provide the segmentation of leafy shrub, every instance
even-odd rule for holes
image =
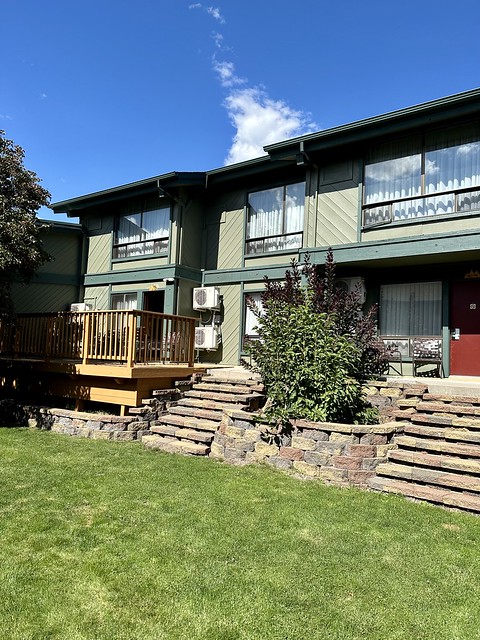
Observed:
[[[266,419],[287,426],[292,418],[304,418],[317,421],[370,423],[376,420],[375,411],[365,403],[361,383],[368,377],[383,372],[388,357],[383,344],[376,336],[375,307],[363,315],[358,293],[347,293],[336,286],[333,254],[329,250],[324,269],[312,265],[307,257],[301,269],[294,260],[283,282],[273,282],[266,278],[261,307],[257,307],[252,299],[247,302],[256,316],[258,339],[247,341],[246,348],[254,363],[245,365],[262,376],[268,399],[265,411]]]

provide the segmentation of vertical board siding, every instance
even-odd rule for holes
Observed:
[[[103,287],[85,287],[84,299],[86,303],[92,304],[93,308],[98,309],[109,309],[109,290],[107,285]]]
[[[239,348],[239,344],[242,321],[241,312],[242,308],[241,291],[241,286],[238,284],[221,287],[221,293],[223,297],[224,317],[222,327],[222,364],[237,365],[240,357]]]
[[[238,268],[242,266],[244,231],[244,216],[245,192],[241,191],[219,196],[214,203],[208,206],[208,213],[206,227],[206,269],[215,269]]]

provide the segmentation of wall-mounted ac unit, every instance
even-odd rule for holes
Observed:
[[[366,290],[364,278],[360,277],[351,277],[347,278],[340,278],[335,280],[335,285],[342,289],[348,293],[353,293],[357,294],[360,304],[364,304],[366,300]]]
[[[92,305],[91,305],[87,303],[72,303],[70,306],[70,311],[73,312],[77,312],[88,311],[92,310]]]
[[[220,293],[218,288],[214,287],[202,287],[193,289],[193,310],[212,310],[220,308]]]
[[[218,331],[216,327],[197,327],[195,330],[195,349],[217,349],[219,341],[219,336]]]

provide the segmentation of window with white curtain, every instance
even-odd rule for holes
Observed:
[[[246,236],[246,254],[252,254],[300,248],[302,246],[304,217],[305,193],[305,183],[303,182],[251,193],[248,197],[247,231]]]
[[[476,122],[446,129],[427,132],[424,136],[416,136],[380,145],[370,150],[365,164],[364,183],[364,226],[368,227],[397,221],[480,210],[480,123]]]
[[[387,337],[403,336],[407,337],[422,336],[440,336],[442,328],[442,287],[441,282],[421,282],[419,283],[392,284],[382,285],[380,289],[380,302],[379,306],[380,326],[380,332],[382,336]]]
[[[170,220],[170,207],[161,207],[144,211],[134,210],[118,217],[116,225],[113,253],[113,258],[125,258],[166,252],[168,247]]]
[[[111,308],[114,310],[133,310],[137,309],[137,293],[124,293],[120,294],[111,294]]]
[[[262,312],[262,301],[261,303],[262,293],[260,292],[253,292],[245,295],[245,316],[244,335],[249,337],[258,335],[257,326],[258,319],[257,317],[248,305],[246,301],[247,297],[252,299],[256,305],[259,311]]]

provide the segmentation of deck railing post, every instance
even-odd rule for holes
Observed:
[[[84,317],[83,330],[83,334],[81,344],[81,356],[83,364],[87,364],[91,332],[91,315],[87,312]]]
[[[189,327],[188,338],[188,366],[193,368],[194,364],[195,340],[195,328],[196,320],[190,318],[188,326]]]
[[[127,366],[131,368],[133,367],[135,362],[136,346],[136,315],[134,312],[130,312],[128,318],[128,329],[127,352]]]

